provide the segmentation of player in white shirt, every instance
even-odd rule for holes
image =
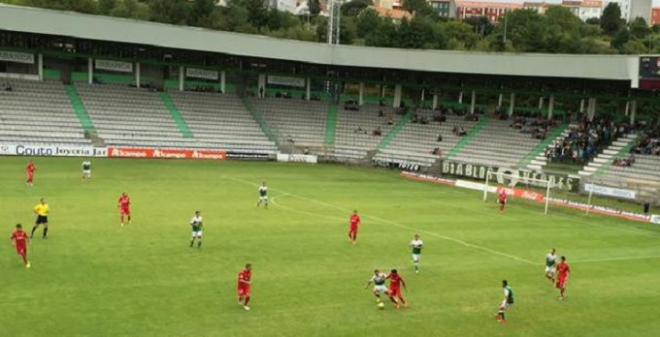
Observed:
[[[386,284],[387,275],[377,269],[374,271],[374,275],[370,279],[367,284],[365,288],[369,288],[370,285],[373,284],[373,293],[376,298],[376,302],[378,303],[382,302],[381,297],[383,294],[387,295],[389,291]]]
[[[410,246],[412,249],[412,257],[413,263],[415,270],[416,273],[419,273],[419,266],[421,259],[421,253],[423,246],[423,242],[420,238],[419,234],[415,234],[414,239],[410,242]]]
[[[556,254],[556,250],[553,248],[550,253],[546,255],[546,260],[545,275],[554,285],[556,273],[557,261],[558,258]]]
[[[259,193],[259,199],[257,203],[257,207],[258,207],[263,203],[265,208],[268,208],[268,202],[269,204],[268,195],[268,187],[266,186],[266,182],[263,182],[258,191]]]
[[[86,160],[82,162],[82,178],[83,180],[87,180],[91,179],[91,165],[92,165],[90,160]]]
[[[196,211],[195,214],[191,220],[190,224],[192,231],[192,238],[190,244],[191,249],[194,244],[195,240],[197,240],[197,248],[201,248],[202,243],[203,227],[203,219],[200,211]]]

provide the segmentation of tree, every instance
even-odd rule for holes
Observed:
[[[621,12],[619,5],[617,3],[611,2],[606,6],[600,19],[600,23],[601,27],[606,34],[612,35],[619,31],[622,25]]]
[[[361,11],[365,9],[369,6],[373,5],[373,2],[370,0],[354,0],[341,5],[341,16],[351,16],[353,17],[358,15]]]
[[[237,5],[239,4],[246,8],[248,15],[248,22],[254,26],[258,31],[267,24],[269,15],[268,10],[267,3],[263,0],[232,0],[232,2],[238,2]]]
[[[319,14],[321,9],[319,0],[309,0],[308,3],[308,8],[311,15],[315,16]]]
[[[433,10],[427,2],[426,0],[405,0],[403,3],[403,9],[416,15],[426,16],[430,16],[435,14]]]
[[[109,15],[112,11],[117,5],[117,0],[99,0],[98,7],[98,13],[100,14]]]
[[[449,43],[450,49],[452,45],[453,46],[458,49],[470,49],[476,46],[479,36],[474,31],[472,27],[468,24],[460,21],[456,21],[452,20],[447,22],[441,23],[441,29],[446,37]]]
[[[150,11],[148,5],[147,5],[136,0],[118,0],[115,6],[109,14],[113,16],[120,17],[131,18],[141,20],[148,20],[150,17]]]
[[[392,47],[394,42],[397,38],[397,29],[395,25],[392,20],[386,19],[381,21],[377,28],[368,34],[365,38],[365,43],[367,46],[388,47]]]
[[[358,37],[364,38],[372,32],[376,30],[380,24],[382,20],[376,11],[370,8],[367,8],[360,13],[357,18],[357,22],[356,31]]]
[[[647,37],[651,32],[651,30],[648,25],[646,21],[641,17],[636,17],[629,25],[630,32],[635,38],[639,39],[643,39]]]
[[[210,27],[210,22],[208,22],[208,18],[212,15],[215,9],[215,0],[194,0],[188,19],[188,24],[193,26],[206,27]]]
[[[611,44],[612,47],[617,49],[621,51],[624,45],[625,44],[630,40],[631,36],[631,35],[628,29],[624,27],[616,33],[612,39]]]
[[[149,7],[151,16],[151,20],[158,22],[176,24],[184,25],[188,20],[190,9],[189,5],[186,0],[149,0]]]
[[[483,16],[478,16],[476,17],[471,17],[464,20],[464,22],[472,26],[477,34],[483,37],[484,36],[488,35],[493,32],[494,27],[488,18]]]

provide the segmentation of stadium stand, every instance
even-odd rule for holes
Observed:
[[[268,98],[253,98],[249,99],[250,104],[262,114],[266,122],[276,135],[280,145],[290,145],[298,147],[322,148],[325,140],[326,119],[328,108],[328,104],[320,101],[309,101],[294,99],[266,97]]]
[[[453,159],[477,164],[490,165],[498,167],[517,167],[523,160],[541,141],[533,133],[524,129],[518,130],[512,129],[512,123],[509,121],[491,120],[475,138],[468,144]]]
[[[183,116],[197,141],[203,146],[239,151],[265,153],[274,154],[277,150],[276,145],[265,136],[257,123],[246,109],[239,97],[233,94],[225,94],[194,92],[178,92],[174,91],[169,93],[174,103]]]
[[[61,82],[51,81],[38,82],[34,81],[12,80],[5,85],[5,89],[0,91],[0,141],[27,143],[37,143],[79,145],[87,145],[92,142],[85,137],[84,130],[74,112],[64,86]]]
[[[474,121],[466,121],[462,116],[448,115],[443,115],[444,122],[436,120],[439,117],[437,113],[427,109],[420,109],[417,113],[420,119],[429,123],[417,122],[407,123],[401,131],[385,149],[379,149],[378,153],[374,156],[374,160],[386,162],[403,163],[408,163],[428,167],[432,166],[438,158],[442,158],[446,157],[450,150],[456,146],[462,137],[458,135],[452,130],[456,127],[469,130],[477,123]]]
[[[375,105],[364,105],[358,110],[347,110],[342,108],[338,110],[335,141],[335,156],[339,159],[361,159],[367,156],[368,151],[376,150],[377,146],[392,129],[401,117],[391,108]]]
[[[637,134],[633,133],[629,133],[620,137],[614,141],[582,169],[579,173],[580,176],[587,177],[596,174],[600,175],[609,170],[612,163],[618,158],[629,153],[636,143]]]

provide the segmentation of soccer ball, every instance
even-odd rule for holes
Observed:
[[[378,303],[377,307],[379,308],[377,309],[383,310],[385,308],[385,304],[383,302],[379,302],[381,303]]]

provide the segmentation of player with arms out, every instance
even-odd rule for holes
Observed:
[[[498,202],[500,206],[500,212],[504,212],[505,206],[507,204],[508,198],[506,191],[506,189],[502,186],[501,185],[498,189]]]
[[[259,187],[258,191],[259,195],[259,199],[257,203],[257,207],[259,207],[262,203],[264,204],[264,208],[268,208],[269,201],[268,196],[268,188],[265,181],[261,183],[263,184]]]
[[[358,229],[361,223],[361,219],[359,215],[357,210],[354,210],[354,211],[350,219],[350,226],[348,235],[349,239],[349,243],[350,241],[354,246],[357,242],[357,239]]]
[[[550,253],[549,252],[546,256],[546,261],[545,274],[546,278],[552,282],[554,285],[555,281],[557,263],[558,258],[556,254],[556,250],[553,248]]]
[[[124,191],[120,197],[118,201],[118,207],[120,210],[120,223],[122,227],[124,226],[125,222],[124,223],[125,217],[128,221],[128,224],[132,223],[131,222],[131,213],[130,206],[131,204],[130,199],[126,193]]]
[[[90,180],[91,178],[91,165],[92,165],[90,160],[86,160],[82,162],[82,180]]]
[[[514,296],[512,288],[509,285],[507,280],[503,280],[502,285],[504,294],[504,298],[499,308],[496,318],[500,323],[505,324],[506,322],[506,312],[511,308],[514,303]]]
[[[203,224],[203,220],[200,211],[196,211],[192,219],[191,218],[190,224],[192,231],[192,239],[190,243],[190,247],[192,248],[196,239],[198,242],[196,247],[201,248],[202,244]]]
[[[365,288],[369,288],[370,285],[373,284],[373,293],[376,298],[376,303],[382,303],[381,296],[382,294],[388,295],[388,289],[385,283],[386,283],[387,276],[382,272],[377,269],[374,270],[374,274],[368,282]]]
[[[416,274],[420,272],[419,267],[421,260],[421,254],[423,246],[423,242],[420,238],[420,234],[415,234],[413,239],[410,243],[410,247],[412,248],[412,259]]]
[[[245,264],[245,269],[241,271],[238,275],[238,283],[237,287],[238,297],[238,303],[243,306],[244,310],[248,311],[251,309],[248,305],[250,300],[251,294],[251,286],[252,282],[251,277],[252,277],[251,268],[251,264]]]
[[[559,300],[564,300],[566,296],[566,289],[570,274],[571,270],[566,260],[565,256],[561,256],[561,261],[557,267],[557,275],[558,275],[556,283],[556,288],[560,290],[560,295]]]
[[[10,238],[14,245],[18,254],[22,259],[26,268],[30,268],[31,266],[27,256],[27,247],[29,240],[29,238],[26,232],[22,230],[22,225],[17,223],[15,231],[12,234]]]
[[[405,290],[406,284],[402,277],[398,273],[397,269],[392,269],[390,273],[386,278],[390,280],[389,294],[390,300],[394,303],[396,308],[399,309],[402,303],[407,309],[408,304],[404,298],[402,292],[402,286]]]
[[[39,226],[43,225],[44,227],[43,232],[42,239],[47,239],[48,229],[48,224],[49,206],[44,198],[40,198],[40,203],[36,205],[33,209],[34,212],[37,216],[35,223],[31,231],[30,238],[33,238],[35,232]]]
[[[27,176],[26,185],[31,186],[33,186],[34,176],[36,169],[37,169],[35,164],[34,164],[32,160],[31,159],[26,167],[26,174]]]

